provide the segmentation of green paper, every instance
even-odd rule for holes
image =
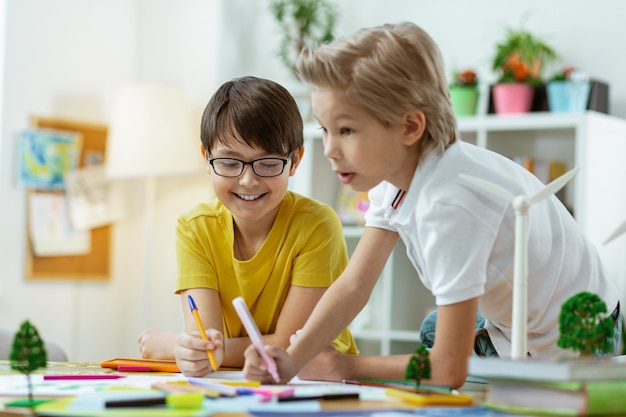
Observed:
[[[50,401],[49,399],[39,399],[19,398],[21,399],[14,400],[10,402],[5,403],[4,405],[8,407],[35,407]]]

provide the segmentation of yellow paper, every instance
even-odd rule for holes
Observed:
[[[385,390],[386,395],[391,397],[398,398],[406,402],[417,405],[471,405],[474,400],[470,396],[458,393],[452,393],[448,394],[442,393],[415,393],[391,388]]]

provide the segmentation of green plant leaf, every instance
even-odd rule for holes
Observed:
[[[338,16],[338,11],[334,5],[325,0],[271,0],[270,9],[282,33],[282,37],[277,54],[280,59],[287,69],[297,78],[296,61],[299,54],[305,46],[311,48],[331,41],[335,38],[333,34]]]

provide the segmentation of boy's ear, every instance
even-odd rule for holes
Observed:
[[[208,159],[208,153],[202,144],[201,146],[200,144],[200,149],[205,165],[207,172],[210,176],[211,172],[211,168]]]
[[[289,176],[293,176],[302,159],[302,157],[304,153],[304,146],[302,146],[293,151],[292,161],[291,167],[289,172]]]
[[[403,141],[404,145],[412,145],[421,139],[424,134],[426,126],[426,119],[424,113],[418,109],[414,109],[406,114],[403,121],[404,123],[404,139]]]

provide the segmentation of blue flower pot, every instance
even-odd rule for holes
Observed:
[[[590,85],[588,81],[552,81],[547,84],[547,92],[550,111],[555,112],[561,112],[580,113],[586,111],[589,97]]]

